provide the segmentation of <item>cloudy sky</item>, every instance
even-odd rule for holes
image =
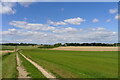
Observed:
[[[46,3],[40,2],[28,2],[10,3],[6,2],[4,3],[0,3],[0,8],[2,8],[2,10],[0,10],[0,14],[2,14],[2,32],[0,32],[1,35],[2,33],[2,41],[5,42],[18,42],[37,43],[39,44],[44,43],[51,44],[61,42],[59,43],[73,42],[77,42],[81,43],[86,42],[99,42],[112,43],[117,42],[118,26],[118,18],[119,20],[118,13],[118,3],[116,2],[93,2],[89,3],[85,2],[77,2],[79,3],[71,2],[57,2]]]

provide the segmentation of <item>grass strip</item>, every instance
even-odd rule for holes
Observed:
[[[15,53],[10,53],[6,55],[2,58],[2,78],[17,78],[18,74],[16,67],[17,67],[16,60],[16,58]]]

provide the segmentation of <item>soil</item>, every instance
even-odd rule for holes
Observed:
[[[22,63],[19,58],[18,53],[16,55],[17,65],[17,69],[19,73],[18,78],[31,78],[27,75],[29,74],[21,64]]]

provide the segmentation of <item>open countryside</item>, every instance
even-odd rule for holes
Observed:
[[[0,42],[1,49],[0,52],[0,79],[5,80],[21,80],[25,79],[30,80],[114,80],[112,79],[118,80],[120,76],[119,75],[119,51],[120,43],[118,39],[119,35],[118,34],[118,21],[120,18],[118,11],[119,6],[118,2],[44,2],[50,0],[42,0],[43,2],[34,2],[37,0],[30,0],[30,2],[26,2],[25,0],[20,0],[16,2],[15,0],[11,2],[11,1],[8,2],[5,0],[7,2],[0,2],[0,7],[3,9],[0,12],[2,15],[2,28],[0,32],[1,37]],[[103,1],[109,1],[105,0]]]
[[[17,69],[18,65],[16,65],[17,59],[16,53],[17,54],[20,61],[21,66],[26,73],[24,74],[28,74],[26,76],[22,76],[22,77],[31,78],[52,78],[52,77],[47,76],[44,74],[44,70],[42,73],[37,67],[25,58],[26,57],[37,64],[38,65],[43,68],[46,72],[52,76],[54,76],[53,78],[66,78],[64,79],[75,78],[117,78],[118,76],[118,50],[117,52],[118,47],[110,46],[112,47],[107,46],[109,47],[101,46],[103,47],[97,46],[95,49],[94,46],[82,47],[70,47],[68,46],[64,47],[64,46],[52,48],[44,48],[44,49],[37,46],[17,46],[17,50],[15,50],[16,48],[16,46],[4,46],[3,44],[3,54],[2,52],[3,59],[2,57],[3,62],[3,66],[8,64],[9,68],[5,67],[3,67],[3,73],[2,77],[5,78],[19,78],[19,76],[21,73]],[[10,50],[7,50],[6,52],[5,48],[9,49],[8,48],[8,47],[14,47]],[[103,51],[107,48],[109,49],[107,51]],[[9,64],[10,61],[14,63]],[[88,48],[90,48],[90,52],[89,50]],[[25,72],[22,72],[22,73],[23,74]],[[82,51],[79,50],[83,49],[82,50]],[[113,49],[113,51],[110,50]],[[96,51],[93,51],[94,50]]]

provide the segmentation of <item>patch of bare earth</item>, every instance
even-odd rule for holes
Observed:
[[[0,55],[3,55],[7,53],[14,52],[14,50],[2,50],[1,52],[0,50]]]
[[[118,47],[104,47],[92,46],[78,47],[74,47],[71,46],[67,47],[61,47],[50,49],[53,50],[61,50],[74,51],[118,51]]]
[[[16,55],[17,64],[17,68],[18,72],[19,73],[18,78],[31,78],[27,75],[29,74],[21,64],[22,63],[19,58],[18,53]]]

